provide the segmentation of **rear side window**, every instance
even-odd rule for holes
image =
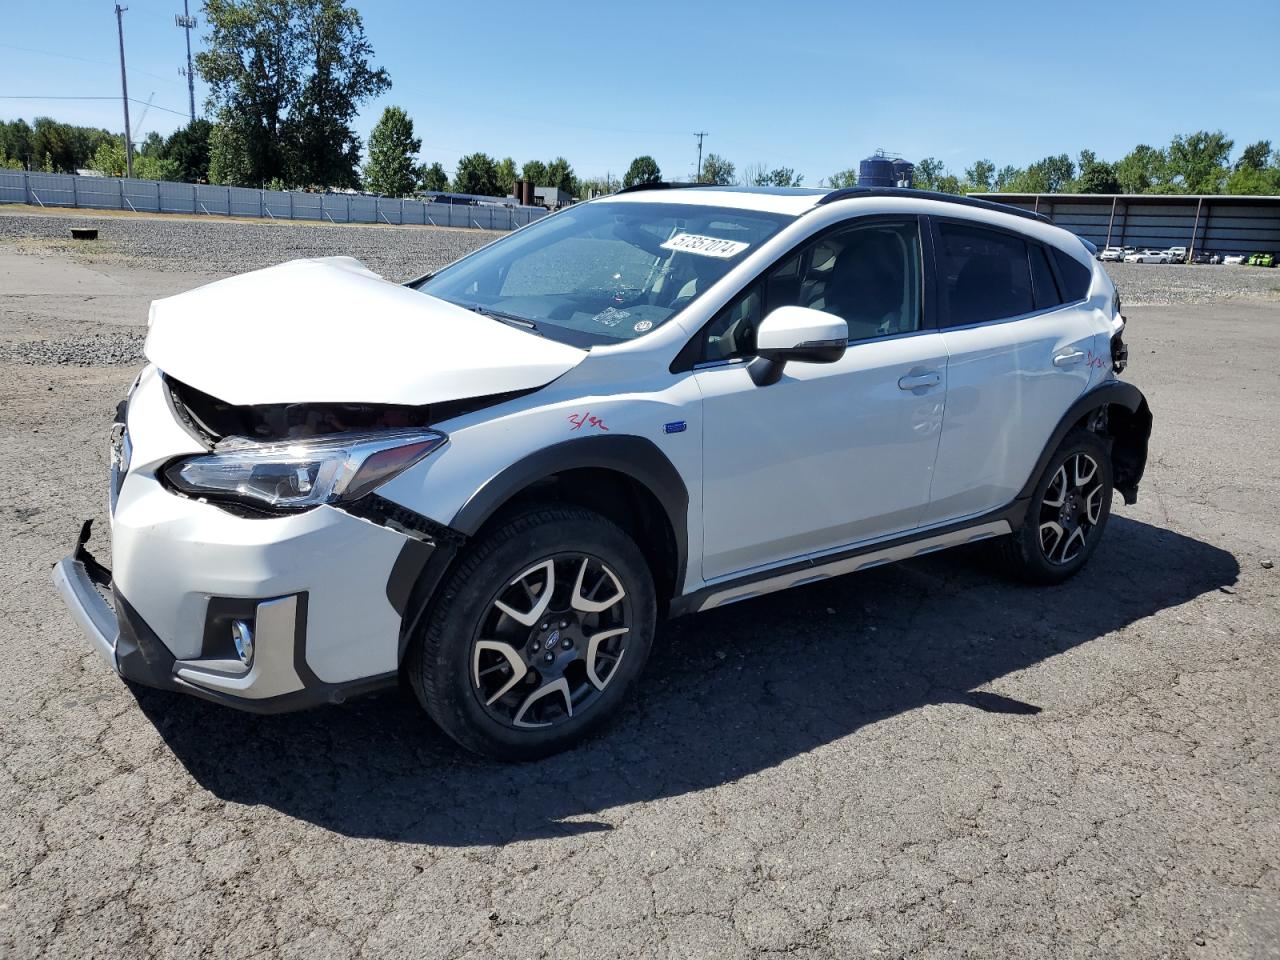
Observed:
[[[1052,252],[1055,259],[1059,275],[1062,280],[1064,297],[1067,302],[1073,302],[1087,298],[1092,277],[1090,269],[1068,254],[1055,247]]]
[[[946,305],[948,326],[961,326],[1018,316],[1035,311],[1027,242],[1013,235],[959,223],[943,221],[938,224],[939,238],[937,261],[942,298]]]
[[[1035,305],[1038,311],[1062,304],[1063,299],[1060,295],[1045,249],[1039,243],[1029,243],[1029,253]]]

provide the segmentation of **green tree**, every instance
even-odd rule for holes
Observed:
[[[108,177],[124,177],[126,170],[126,160],[124,147],[122,142],[106,141],[99,145],[94,155],[89,161],[88,168]]]
[[[1028,179],[1036,185],[1036,189],[1027,192],[1050,193],[1065,192],[1075,177],[1075,165],[1066,153],[1061,154],[1047,157],[1030,165],[1026,171]]]
[[[369,159],[363,173],[365,190],[391,197],[400,197],[412,192],[416,181],[416,155],[421,148],[421,139],[414,136],[413,122],[401,107],[388,106],[371,132],[369,140]]]
[[[1234,169],[1238,171],[1243,169],[1262,170],[1266,168],[1271,154],[1271,143],[1267,139],[1245,146],[1240,158],[1236,163]]]
[[[496,164],[497,183],[501,196],[512,196],[514,189],[514,183],[518,176],[514,159],[508,156],[504,158]]]
[[[990,192],[994,187],[996,171],[995,165],[988,159],[983,159],[977,161],[965,170],[965,179],[972,192]]]
[[[488,196],[496,196],[498,191],[497,172],[495,161],[488,154],[477,152],[462,157],[458,162],[453,183],[454,192]]]
[[[1151,192],[1166,180],[1166,158],[1163,151],[1145,144],[1139,144],[1115,165],[1116,176],[1120,187],[1120,193],[1137,194]]]
[[[18,162],[20,168],[31,162],[33,130],[23,118],[8,122],[0,121],[0,153],[6,156],[12,161]]]
[[[578,180],[578,191],[576,195],[581,199],[589,199],[596,196],[611,194],[617,191],[623,184],[607,175],[603,177],[595,177]]]
[[[191,183],[207,182],[209,178],[210,152],[209,140],[213,126],[210,121],[200,118],[179,129],[170,135],[165,144],[164,155],[176,164],[178,180]]]
[[[828,178],[828,185],[834,189],[838,189],[856,186],[858,179],[858,173],[856,168],[847,168],[832,175]]]
[[[529,181],[535,186],[548,186],[549,182],[547,174],[547,165],[540,161],[534,160],[524,164],[522,170],[522,179]]]
[[[547,181],[545,185],[554,187],[576,196],[577,190],[576,178],[572,167],[564,157],[557,157],[546,165],[546,175]]]
[[[936,190],[939,178],[945,173],[944,164],[938,159],[931,157],[925,157],[914,165],[913,183],[917,188],[925,190]]]
[[[735,181],[735,167],[733,163],[715,153],[708,153],[704,158],[702,168],[699,173],[698,182],[706,184],[723,185],[732,185]]]
[[[449,180],[447,172],[439,162],[434,162],[428,166],[425,165],[419,168],[418,176],[419,180],[418,187],[421,191],[434,193],[447,191],[449,187]]]
[[[640,184],[645,184],[661,182],[662,178],[660,169],[654,158],[648,155],[642,155],[634,158],[624,175],[622,182],[623,187],[630,187]]]
[[[205,19],[210,28],[206,50],[196,56],[197,68],[210,87],[209,103],[223,117],[234,117],[247,168],[235,163],[237,182],[258,183],[277,177],[296,183],[324,186],[355,186],[361,144],[351,127],[360,103],[385,91],[391,85],[385,70],[371,66],[372,49],[365,36],[360,14],[340,0],[205,0]]]
[[[797,175],[793,168],[781,167],[766,171],[756,177],[754,184],[760,186],[796,187],[802,186],[803,175]]]
[[[254,186],[256,182],[250,135],[246,132],[244,124],[230,116],[229,111],[224,111],[212,128],[209,137],[209,156],[208,179],[210,183],[237,186]],[[278,174],[264,179],[283,179]]]
[[[1080,151],[1078,158],[1078,175],[1073,185],[1073,192],[1087,194],[1112,194],[1121,192],[1115,165],[1099,159],[1093,151],[1085,149]]]
[[[1272,165],[1261,168],[1247,167],[1238,167],[1231,174],[1226,183],[1225,193],[1239,195],[1273,195],[1280,194],[1280,166]]]
[[[933,189],[939,192],[959,195],[966,192],[966,184],[953,174],[945,173],[936,178]]]
[[[1006,165],[995,172],[993,185],[996,192],[1013,192],[1013,186],[1024,173],[1021,169],[1010,165]]]
[[[1229,173],[1228,158],[1234,143],[1222,132],[1198,131],[1192,134],[1175,136],[1167,150],[1168,185],[1180,192],[1196,194],[1219,193],[1223,190]]]
[[[134,168],[134,176],[139,179],[163,181],[175,181],[179,179],[179,166],[172,160],[154,153],[147,154],[135,157]]]

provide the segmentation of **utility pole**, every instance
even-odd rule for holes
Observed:
[[[703,138],[709,134],[706,132],[698,132],[694,134],[698,140],[698,157],[695,175],[695,182],[701,182],[702,170],[702,160]]]
[[[124,133],[126,152],[126,173],[129,178],[133,178],[133,169],[131,131],[129,116],[127,84],[123,35],[122,14],[128,9],[116,3],[115,12],[117,17],[120,55],[122,88],[122,98],[124,117]]]
[[[192,66],[192,59],[190,37],[190,31],[197,26],[197,19],[189,15],[189,0],[184,0],[184,14],[175,16],[175,25],[185,29],[186,34],[187,64],[186,73],[189,91],[190,118],[193,123],[195,119],[194,90],[194,82]]]

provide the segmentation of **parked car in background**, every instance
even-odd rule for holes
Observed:
[[[1169,258],[1169,262],[1174,263],[1183,263],[1187,262],[1188,250],[1186,246],[1174,246],[1169,248],[1166,252]]]
[[[1244,264],[1246,260],[1246,256],[1242,254],[1229,254],[1222,257],[1221,263],[1229,265],[1240,265]]]
[[[1125,320],[1114,284],[1079,238],[1027,210],[908,189],[760,190],[658,184],[574,205],[402,286],[345,257],[300,260],[220,281],[152,304],[142,371],[116,413],[109,488],[112,570],[87,553],[88,524],[53,576],[76,619],[112,670],[136,682],[260,713],[303,708],[405,683],[440,727],[468,749],[507,760],[533,759],[570,746],[619,711],[643,671],[659,620],[989,538],[1012,573],[1036,584],[1060,584],[1085,566],[1105,532],[1114,492],[1134,503],[1145,464],[1152,415],[1139,389],[1123,381]],[[802,625],[811,597],[793,608]]]
[[[1255,253],[1249,257],[1247,261],[1248,265],[1271,267],[1275,266],[1275,259],[1273,254],[1269,253]]]
[[[1123,261],[1125,254],[1125,250],[1120,247],[1107,247],[1098,254],[1097,260],[1105,262],[1119,262]]]
[[[1151,263],[1166,264],[1170,262],[1169,256],[1165,251],[1149,250],[1136,251],[1128,254],[1124,257],[1124,262],[1131,263]]]
[[[1199,264],[1221,264],[1223,261],[1223,255],[1216,253],[1212,253],[1198,252],[1193,255],[1192,262]]]

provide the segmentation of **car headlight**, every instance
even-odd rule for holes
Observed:
[[[446,443],[448,437],[436,431],[417,429],[361,434],[336,434],[299,441],[257,442],[237,439],[220,444],[212,453],[178,460],[167,467],[163,475],[174,488],[193,497],[236,501],[270,510],[293,511],[309,509],[319,505],[357,499],[387,481]]]

